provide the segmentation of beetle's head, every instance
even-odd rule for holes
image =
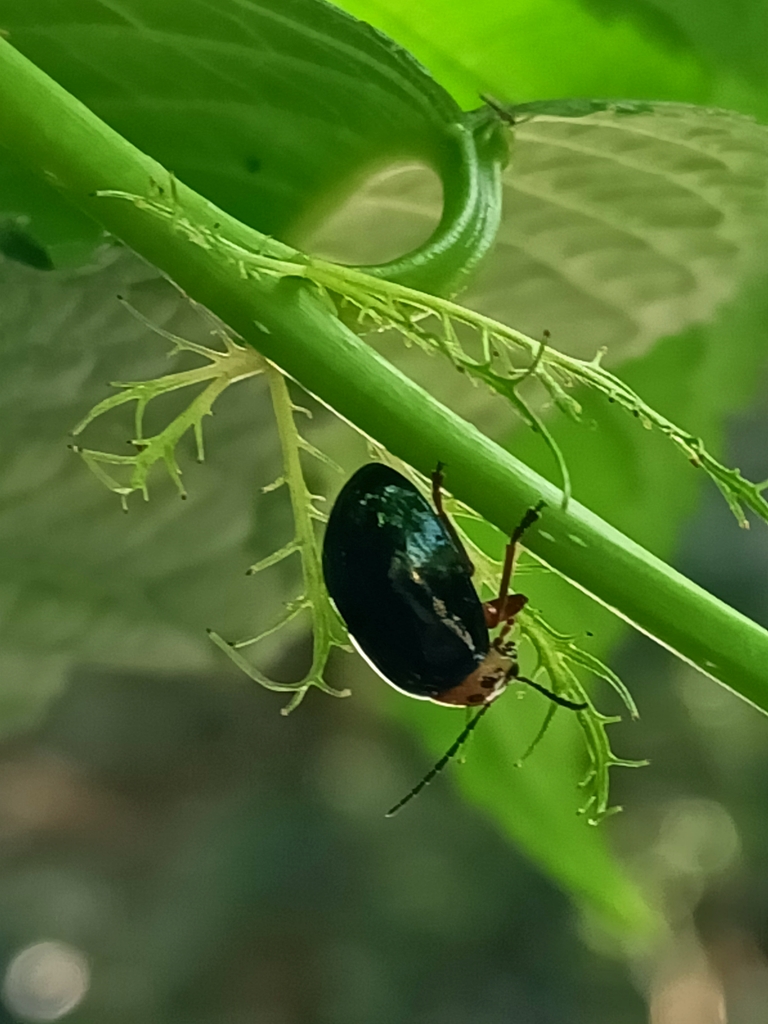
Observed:
[[[517,661],[514,652],[514,646],[505,645],[502,649],[492,644],[486,656],[480,665],[458,685],[432,698],[436,703],[461,707],[471,707],[489,703],[496,699],[504,690],[517,665]]]

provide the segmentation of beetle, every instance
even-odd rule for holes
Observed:
[[[323,570],[327,589],[358,651],[388,683],[409,696],[452,707],[476,707],[480,710],[426,781],[434,777],[459,749],[482,714],[513,680],[528,683],[558,704],[579,711],[587,706],[563,698],[520,674],[514,642],[508,637],[515,618],[528,601],[524,595],[508,592],[520,539],[539,516],[543,503],[527,511],[507,545],[498,598],[482,603],[471,581],[473,566],[442,504],[442,464],[432,475],[433,508],[417,488],[400,473],[381,463],[369,463],[358,470],[341,489],[330,515],[323,544]],[[498,635],[491,641],[489,630],[501,626]]]

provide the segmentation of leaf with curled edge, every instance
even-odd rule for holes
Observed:
[[[371,26],[320,0],[262,0],[258,2],[165,0],[161,3],[126,0],[115,6],[98,0],[5,0],[1,25],[16,48],[134,144],[174,171],[181,180],[242,221],[284,238],[336,189],[355,179],[368,167],[396,155],[408,155],[439,163],[448,128],[461,114],[453,99],[406,50]],[[56,265],[82,259],[101,236],[90,220],[66,204],[52,188],[35,180],[6,153],[0,159],[0,212],[27,219],[31,236],[49,249]]]
[[[461,300],[474,309],[536,338],[548,329],[557,349],[586,358],[607,345],[606,364],[614,365],[644,352],[661,338],[712,318],[718,307],[734,297],[763,261],[768,250],[768,128],[736,113],[683,104],[595,101],[544,101],[509,109],[523,121],[514,127],[513,159],[504,173],[504,215],[496,246]],[[440,204],[439,186],[426,168],[405,164],[372,177],[302,241],[308,250],[341,262],[364,263],[374,254],[377,241],[387,253],[396,239],[434,223]],[[367,230],[355,233],[352,226],[363,221]]]

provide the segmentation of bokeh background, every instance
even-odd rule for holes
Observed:
[[[280,450],[263,381],[232,387],[206,427],[207,462],[197,466],[190,443],[181,447],[187,502],[157,473],[147,505],[133,495],[128,516],[67,447],[71,428],[108,392],[107,381],[154,377],[170,369],[163,341],[130,316],[115,297],[123,294],[153,323],[203,341],[211,325],[152,269],[130,254],[106,244],[78,266],[39,270],[6,256],[0,264],[0,970],[0,1021],[305,1024],[551,1024],[761,1024],[768,1016],[768,888],[765,883],[768,728],[764,716],[554,581],[534,575],[524,581],[552,622],[608,655],[640,705],[641,720],[612,726],[613,747],[623,756],[650,758],[647,769],[614,772],[613,796],[626,810],[600,827],[600,839],[663,924],[653,940],[624,931],[543,865],[583,855],[566,845],[537,858],[535,842],[512,843],[522,793],[541,806],[541,843],[557,843],[546,782],[578,754],[568,722],[556,727],[523,769],[513,767],[543,711],[537,697],[507,701],[497,720],[509,743],[483,775],[482,738],[408,810],[389,822],[382,816],[451,740],[457,720],[392,693],[353,656],[335,659],[333,681],[354,690],[343,702],[313,691],[291,717],[280,716],[281,699],[242,677],[207,641],[205,628],[240,637],[266,627],[298,584],[290,561],[253,579],[245,568],[291,538],[285,495],[260,491],[280,474]],[[648,188],[609,195],[615,163],[567,164],[561,181],[562,137],[522,125],[507,188],[502,239],[467,299],[580,355],[606,342],[614,367],[648,399],[753,479],[768,478],[768,324],[761,201],[768,148],[759,132],[737,137],[713,225],[687,206],[675,224],[659,221]],[[671,3],[442,3],[352,0],[346,5],[407,44],[467,108],[486,90],[506,100],[608,95],[699,102],[768,118],[768,6]],[[768,627],[768,525],[740,531],[721,497],[656,436],[587,395],[582,426],[550,417],[572,468],[576,496],[743,612]],[[421,167],[397,165],[297,217],[285,234],[318,252],[360,262],[385,258],[425,238],[440,209],[439,182]],[[548,458],[499,403],[432,361],[382,336],[375,343],[462,412],[549,475]],[[315,413],[306,433],[349,470],[366,458],[365,443],[304,396]],[[308,665],[309,641],[299,625],[269,641],[259,656],[277,679],[295,679]],[[611,248],[610,233],[622,219],[638,219],[638,236],[667,259],[650,265],[639,252]],[[94,446],[124,452],[133,427],[126,413],[98,423],[87,437]],[[683,172],[655,142],[643,159],[664,164],[676,188]],[[181,408],[170,398],[147,412],[150,430]],[[308,465],[313,485],[331,494],[339,481]],[[571,818],[579,798],[575,793],[553,813]]]

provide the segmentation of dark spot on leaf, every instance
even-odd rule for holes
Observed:
[[[248,172],[252,174],[258,173],[261,169],[262,165],[260,158],[253,156],[245,158],[245,167]]]
[[[14,261],[39,270],[52,270],[54,265],[46,249],[21,227],[11,221],[0,224],[0,252],[8,258]]]

